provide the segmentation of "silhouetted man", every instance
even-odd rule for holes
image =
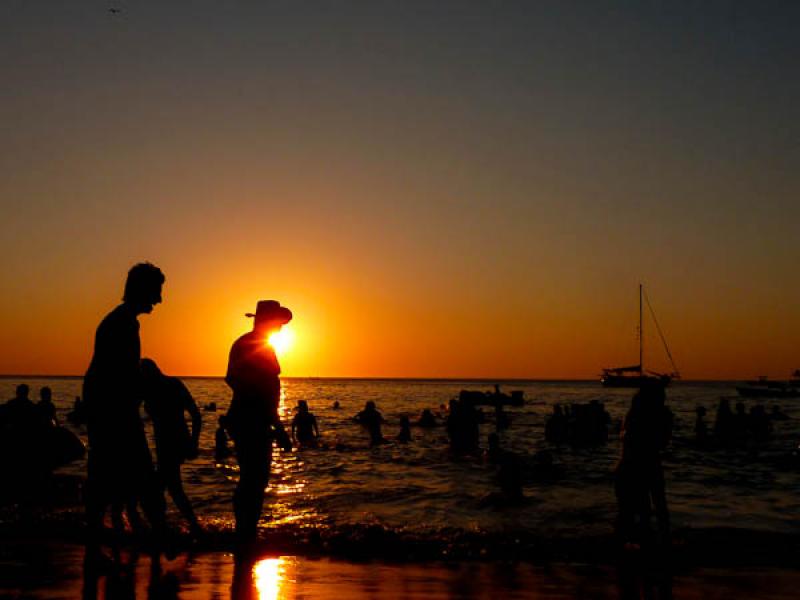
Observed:
[[[651,507],[655,509],[662,544],[670,543],[670,521],[665,492],[664,474],[660,455],[672,436],[673,414],[665,405],[665,395],[663,386],[643,386],[633,397],[630,409],[624,419],[622,433],[622,453],[616,469],[615,486],[619,509],[617,530],[624,543],[636,538],[639,544],[648,533]],[[639,520],[638,535],[636,529],[637,516]]]
[[[227,426],[235,445],[235,452],[240,469],[239,480],[233,500],[237,534],[239,541],[246,544],[255,540],[263,503],[265,489],[269,480],[273,438],[286,450],[291,450],[291,443],[277,413],[280,400],[280,367],[273,349],[268,342],[269,337],[292,319],[291,311],[274,300],[259,301],[255,314],[249,313],[245,316],[254,318],[253,330],[237,339],[230,352],[226,381],[233,391],[233,396],[227,416]]]
[[[99,538],[106,509],[111,504],[124,504],[135,498],[140,499],[146,515],[157,535],[163,533],[164,511],[139,411],[140,399],[140,347],[138,315],[151,313],[156,304],[160,303],[164,276],[158,268],[149,263],[140,263],[131,268],[128,274],[122,303],[109,313],[97,328],[93,357],[84,379],[83,395],[87,413],[87,429],[89,441],[88,471],[86,495],[86,512],[89,537],[87,543],[87,561],[102,558],[99,548]]]

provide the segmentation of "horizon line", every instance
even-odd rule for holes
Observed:
[[[445,376],[440,377],[422,376],[289,376],[281,377],[281,379],[292,380],[310,379],[315,380],[348,380],[377,381],[453,381],[480,382],[599,382],[600,374],[596,378],[578,377],[471,377]],[[43,374],[0,374],[0,380],[15,379],[83,379],[85,375]],[[671,382],[676,383],[733,382],[743,381],[747,378],[722,379],[706,378],[683,378]],[[224,375],[170,375],[183,379],[224,379]]]

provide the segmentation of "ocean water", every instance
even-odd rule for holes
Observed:
[[[325,448],[276,452],[261,526],[277,535],[345,542],[402,539],[435,546],[445,553],[449,546],[466,541],[528,537],[540,540],[583,539],[610,534],[616,509],[611,472],[621,449],[616,430],[630,403],[631,390],[608,390],[593,382],[500,382],[504,391],[524,390],[526,405],[507,408],[513,424],[500,433],[501,446],[526,458],[543,449],[550,450],[563,476],[552,482],[525,481],[526,503],[512,507],[487,507],[483,499],[497,488],[494,467],[479,456],[455,458],[450,454],[444,427],[426,430],[412,427],[413,442],[369,448],[368,434],[351,419],[371,399],[388,421],[383,435],[392,440],[399,430],[399,418],[405,414],[414,420],[425,407],[443,415],[445,406],[461,389],[490,390],[495,381],[287,379],[283,382],[282,416],[287,428],[298,399],[306,400],[318,420]],[[776,401],[792,419],[774,422],[775,430],[769,441],[734,450],[698,448],[694,442],[694,413],[696,405],[706,406],[711,427],[720,396],[735,397],[734,383],[677,383],[668,389],[668,404],[675,414],[675,434],[664,460],[668,500],[675,529],[734,528],[757,532],[800,534],[800,470],[794,453],[800,441],[800,400]],[[185,382],[200,407],[215,401],[218,411],[204,412],[200,456],[182,466],[185,488],[207,530],[223,535],[232,529],[231,497],[238,474],[234,459],[221,465],[214,463],[213,450],[217,419],[228,407],[231,393],[221,378],[188,378]],[[582,403],[601,400],[613,419],[608,444],[593,449],[550,445],[544,439],[544,422],[554,403]],[[18,382],[30,384],[34,400],[43,384],[52,387],[61,422],[85,439],[85,428],[68,424],[65,417],[81,387],[81,379],[0,379],[0,398],[11,398]],[[79,493],[65,495],[48,518],[78,523],[81,512]],[[58,473],[79,487],[86,465],[82,460],[62,468]],[[482,446],[495,428],[491,409],[484,408],[488,421],[481,426]],[[171,517],[177,525],[181,520],[170,503]],[[743,400],[748,408],[756,401]],[[775,402],[766,400],[768,411]]]

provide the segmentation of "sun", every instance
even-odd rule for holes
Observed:
[[[292,346],[294,339],[294,335],[291,329],[285,327],[280,330],[270,335],[267,342],[274,349],[277,354],[285,354]]]

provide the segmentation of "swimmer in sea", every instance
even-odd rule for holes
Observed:
[[[422,412],[419,419],[416,423],[417,426],[425,428],[430,428],[437,427],[438,425],[436,418],[430,409],[426,408]]]
[[[307,401],[303,400],[299,400],[297,406],[297,412],[292,421],[291,428],[292,440],[297,444],[301,446],[310,447],[314,448],[318,447],[318,439],[320,435],[315,415],[309,411]]]
[[[386,422],[379,411],[377,409],[374,401],[367,401],[364,409],[354,416],[354,420],[368,430],[370,434],[370,446],[375,446],[386,442],[382,435],[381,425]]]
[[[400,432],[398,433],[397,440],[402,443],[407,443],[411,441],[410,421],[407,415],[403,415],[400,420]]]

